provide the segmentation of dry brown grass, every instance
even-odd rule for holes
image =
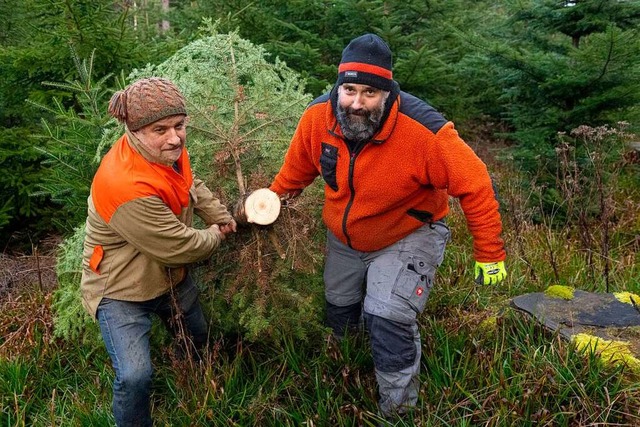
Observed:
[[[55,269],[56,261],[56,250],[60,240],[59,237],[50,237],[43,240],[39,246],[34,246],[32,250],[31,254],[0,254],[0,302],[12,295],[20,294],[34,287],[38,287],[41,291],[50,291],[55,288],[57,282]]]
[[[33,348],[40,343],[50,343],[53,337],[53,319],[51,309],[51,293],[25,292],[16,297],[9,295],[0,303],[0,337],[0,359],[13,360],[19,357],[29,357]]]
[[[28,356],[38,342],[49,342],[53,335],[53,320],[51,310],[52,291],[57,287],[57,281],[55,268],[56,262],[56,251],[59,240],[56,236],[42,240],[40,248],[34,247],[31,254],[0,254],[0,358],[11,360],[21,356]]]

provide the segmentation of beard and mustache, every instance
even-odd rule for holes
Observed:
[[[350,107],[342,107],[339,101],[337,104],[336,118],[341,128],[343,134],[346,139],[358,143],[371,139],[379,129],[384,112],[386,101],[389,95],[388,91],[378,106],[371,110],[362,109],[356,110]]]

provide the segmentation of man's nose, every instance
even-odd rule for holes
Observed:
[[[170,132],[169,139],[171,143],[176,145],[181,144],[181,139],[176,129],[170,129],[169,132]]]
[[[351,106],[354,109],[358,110],[364,107],[362,100],[362,94],[358,93],[354,96],[353,101],[353,102]]]

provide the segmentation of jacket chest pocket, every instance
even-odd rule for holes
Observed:
[[[323,142],[322,145],[322,151],[320,159],[321,172],[323,178],[329,187],[335,191],[338,191],[338,188],[336,175],[336,171],[338,159],[338,148]]]

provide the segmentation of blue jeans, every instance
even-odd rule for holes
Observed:
[[[179,331],[184,330],[193,352],[205,345],[208,337],[208,327],[198,300],[198,290],[188,274],[185,279],[170,292],[148,301],[139,302],[123,301],[103,298],[98,307],[97,317],[104,342],[111,359],[116,376],[113,385],[113,414],[118,427],[131,426],[153,426],[150,411],[150,399],[152,376],[153,371],[150,354],[150,333],[152,322],[151,314],[157,315],[174,336],[185,336]],[[176,304],[179,308],[180,315],[175,311]]]

